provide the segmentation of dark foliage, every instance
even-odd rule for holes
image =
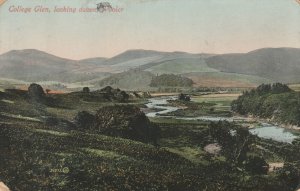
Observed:
[[[89,129],[93,128],[93,127],[95,124],[95,116],[85,111],[80,111],[82,112],[78,112],[78,113],[75,117],[75,123],[79,129]]]
[[[233,111],[243,115],[248,114],[264,118],[271,118],[277,122],[296,125],[300,125],[300,94],[291,90],[288,86],[283,84],[277,83],[272,85],[261,85],[256,89],[251,90],[250,92],[246,91],[236,100],[232,102],[232,109]]]
[[[246,128],[235,125],[225,121],[221,121],[217,123],[211,123],[209,128],[211,137],[219,144],[222,148],[221,152],[231,164],[239,166],[241,166],[243,163],[247,158],[247,154],[250,150],[249,147],[252,143],[253,142],[253,138],[249,132],[250,131]]]
[[[255,155],[249,155],[245,163],[245,169],[253,174],[267,174],[269,165],[266,162],[262,157]]]
[[[159,132],[158,128],[152,126],[149,120],[146,116],[138,107],[130,105],[116,105],[114,106],[107,106],[102,108],[97,111],[96,118],[96,127],[98,130],[100,132],[107,135],[116,136],[147,142],[156,140]]]
[[[292,188],[294,188],[298,186],[300,178],[299,169],[294,165],[290,163],[286,163],[283,167],[278,173],[278,177],[284,184],[288,185]]]
[[[191,99],[189,95],[186,95],[181,93],[180,95],[179,93],[178,100],[183,101],[190,101]]]
[[[32,83],[34,84],[30,84],[30,86],[28,88],[28,94],[31,100],[32,99],[34,101],[40,102],[44,101],[45,97],[45,93],[42,87],[43,86],[41,86],[38,84]]]
[[[82,91],[85,93],[89,93],[90,91],[89,87],[84,87]]]
[[[104,98],[113,101],[124,102],[128,101],[129,97],[129,93],[128,95],[125,91],[121,91],[121,90],[117,88],[115,89],[110,86],[106,86],[105,88],[98,90],[94,92],[92,92],[94,96],[95,95],[102,95],[103,97]]]

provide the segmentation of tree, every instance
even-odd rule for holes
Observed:
[[[35,101],[43,101],[45,97],[45,93],[42,87],[43,86],[41,86],[38,84],[33,83],[32,85],[31,83],[28,89],[28,94],[31,99]]]
[[[116,93],[116,97],[117,101],[122,102],[124,102],[128,100],[129,99],[129,95],[124,91],[120,91]]]
[[[291,190],[295,190],[299,183],[300,175],[299,176],[299,171],[297,167],[290,163],[285,163],[283,167],[283,168],[280,169],[278,173],[278,178],[291,188]]]
[[[178,100],[183,101],[190,101],[190,99],[191,101],[190,96],[186,95],[182,93],[180,95],[179,93]]]
[[[93,127],[95,123],[95,116],[85,111],[80,111],[75,117],[75,122],[78,128],[83,129],[89,129],[93,128]]]
[[[82,91],[85,93],[89,93],[90,91],[89,87],[84,87]]]
[[[247,153],[249,150],[249,146],[252,142],[252,139],[248,129],[234,125],[233,125],[228,122],[224,121],[221,121],[217,123],[211,123],[209,127],[210,136],[222,147],[221,153],[226,157],[227,161],[228,161],[239,166],[245,161],[247,157]]]
[[[145,142],[154,142],[158,133],[158,128],[151,125],[150,121],[144,113],[137,106],[129,105],[116,105],[114,106],[106,106],[98,110],[96,114],[96,130],[101,133],[111,136],[127,138]]]
[[[245,163],[245,170],[253,174],[267,174],[269,166],[265,160],[261,157],[254,155],[250,155],[247,159]]]

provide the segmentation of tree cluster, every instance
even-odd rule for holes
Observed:
[[[145,142],[151,142],[156,144],[159,134],[159,127],[151,123],[144,113],[137,107],[132,105],[115,105],[113,106],[106,106],[102,108],[97,111],[96,115],[93,115],[85,111],[80,112],[76,115],[75,120],[78,128],[82,130],[87,130],[111,136],[126,138],[140,141]]]
[[[237,100],[233,101],[231,106],[233,111],[238,113],[244,115],[248,114],[264,118],[269,118],[281,123],[291,124],[296,125],[300,125],[300,94],[291,90],[287,85],[277,83],[272,85],[268,84],[261,85],[255,89],[248,91],[244,92]]]

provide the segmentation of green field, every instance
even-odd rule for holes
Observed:
[[[212,106],[218,111],[230,111],[231,109],[231,102],[236,99],[240,95],[238,94],[209,94],[211,95],[193,96],[192,99],[193,101],[199,103],[211,103],[216,105]]]

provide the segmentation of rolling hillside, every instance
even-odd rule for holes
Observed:
[[[154,76],[152,73],[146,71],[142,71],[137,69],[133,69],[128,71],[120,73],[114,74],[100,81],[94,83],[96,87],[97,86],[100,87],[111,86],[115,88],[119,88],[127,90],[133,90],[131,89],[138,90],[147,90],[151,87],[149,86],[151,82],[151,81]]]
[[[221,71],[226,72],[232,73],[245,74],[257,76],[269,79],[273,81],[277,81],[287,83],[291,83],[300,82],[300,49],[292,48],[266,48],[253,51],[243,54],[231,54],[219,55],[211,57],[206,59],[208,66]]]
[[[58,57],[38,50],[30,49],[25,50],[16,50],[8,52],[4,54],[0,55],[0,73],[1,77],[5,78],[21,80],[29,82],[42,81],[74,82],[83,81],[89,80],[95,78],[105,72],[97,71],[97,65],[90,60],[82,61],[76,61]]]
[[[80,60],[73,60],[62,58],[37,50],[32,49],[20,50],[14,50],[0,55],[0,72],[1,78],[29,82],[45,82],[52,81],[77,85],[81,84],[94,86],[110,85],[126,89],[148,89],[153,75],[170,74],[178,74],[186,76],[194,81],[194,86],[207,87],[207,86],[220,87],[251,87],[256,86],[261,83],[282,82],[287,83],[300,83],[300,49],[292,48],[264,48],[246,53],[217,55],[209,54],[193,54],[182,52],[162,52],[158,51],[137,49],[138,50],[129,50],[122,53],[111,58],[105,58],[99,57]],[[136,70],[140,72],[131,72]]]

